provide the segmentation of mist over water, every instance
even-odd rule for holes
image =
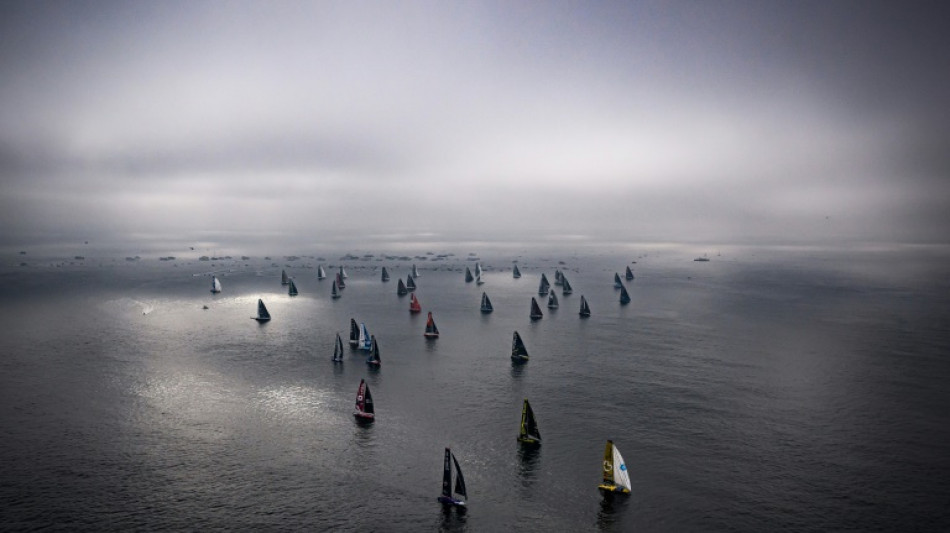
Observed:
[[[475,264],[462,250],[440,261],[340,260],[338,254],[289,260],[284,257],[197,261],[198,249],[166,262],[150,254],[129,262],[123,256],[91,258],[3,256],[0,352],[0,459],[6,471],[0,480],[0,522],[10,529],[58,526],[73,530],[230,528],[579,531],[943,530],[950,521],[945,503],[950,495],[950,393],[945,385],[950,375],[950,301],[942,254],[913,249],[852,251],[729,249],[702,264],[687,250],[661,247],[630,254],[590,249],[547,252],[473,249],[485,270],[485,285],[464,282],[464,268]],[[625,457],[633,485],[630,497],[607,506],[596,491],[605,439],[613,439]],[[335,332],[346,335],[350,318],[364,322],[380,343],[382,367],[372,372],[360,352],[348,351],[343,365],[330,362]],[[456,453],[469,486],[468,513],[444,513],[437,501],[444,446]],[[545,443],[534,453],[520,450],[515,440],[523,398],[531,400]],[[541,272],[553,281],[555,267],[565,272],[575,290],[550,311],[536,293]],[[368,427],[356,424],[351,413],[360,378],[368,380],[376,403],[377,421]],[[424,313],[411,316],[408,297],[396,296],[396,279],[405,278],[414,261],[421,271],[416,292]],[[330,280],[316,280],[318,263],[329,271],[345,263],[349,277],[341,299],[330,299]],[[633,302],[620,307],[612,276],[630,265],[637,279],[626,283]],[[515,367],[508,358],[512,331],[520,331],[532,359]],[[435,342],[422,337],[426,311],[432,311],[442,334]],[[274,319],[263,325],[251,320],[260,297]],[[301,292],[291,299],[279,282],[284,268]],[[527,316],[532,295],[542,303],[544,318],[533,323]],[[482,290],[491,297],[496,311],[484,316],[478,309]],[[593,315],[584,321],[577,313],[581,294],[589,300]],[[216,272],[225,288],[219,295],[210,294],[210,272]],[[516,258],[524,277],[512,279],[512,260]],[[384,264],[393,281],[379,281]]]

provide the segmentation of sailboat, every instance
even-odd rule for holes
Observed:
[[[481,267],[479,262],[476,262],[475,269],[475,276],[478,277],[483,273],[483,271]]]
[[[626,266],[625,276],[626,280],[630,281],[634,279],[634,275],[632,271],[629,266]]]
[[[258,308],[257,317],[251,317],[259,322],[263,322],[268,321],[272,318],[271,317],[264,304],[260,298],[258,301]]]
[[[558,286],[562,285],[563,275],[559,269],[555,269],[554,282],[554,286]]]
[[[361,379],[357,394],[354,415],[358,420],[365,421],[374,421],[374,406],[370,389],[364,379]]]
[[[357,347],[362,350],[366,351],[371,350],[372,346],[372,336],[369,334],[364,322],[363,324],[362,321],[359,326],[359,334],[358,343]]]
[[[414,279],[411,275],[407,275],[407,278],[405,286],[408,291],[411,292],[416,290],[416,285]]]
[[[550,284],[544,273],[542,273],[541,278],[539,285],[538,294],[542,296],[546,296],[550,289]]]
[[[341,278],[345,279],[348,277],[344,267],[342,264],[339,268],[339,273]]]
[[[490,300],[485,292],[483,292],[480,309],[482,313],[490,313],[494,310]]]
[[[421,305],[414,293],[411,296],[411,300],[409,308],[410,313],[417,313],[421,312]]]
[[[390,276],[385,266],[383,266],[382,269],[381,277],[381,281],[386,282],[390,281]]]
[[[614,288],[622,288],[623,286],[621,279],[618,273],[615,273],[614,282]]]
[[[628,304],[631,300],[629,295],[626,289],[622,284],[620,288],[621,292],[619,300],[621,305],[625,305]]]
[[[581,299],[579,315],[584,318],[590,317],[591,312],[586,298],[582,294]]]
[[[378,345],[377,340],[373,334],[370,338],[370,354],[368,357],[366,362],[373,367],[378,368],[381,363]]]
[[[355,348],[359,346],[360,329],[355,320],[356,319],[351,318],[350,324],[350,328],[349,343],[351,347]]]
[[[413,264],[411,270],[411,276],[414,278],[418,278],[419,276],[419,274],[417,268],[415,264]]]
[[[320,265],[319,267],[318,265],[317,278],[318,280],[322,280],[326,278],[326,273],[322,265]]]
[[[463,475],[457,460],[451,452],[449,448],[445,448],[444,466],[443,473],[442,492],[437,500],[444,505],[449,505],[459,507],[465,507],[467,495]],[[456,473],[456,481],[454,487],[454,494],[453,496],[452,477],[452,469],[453,463]]]
[[[572,288],[566,276],[562,274],[562,295],[566,296],[572,294]]]
[[[298,291],[293,280],[291,280],[293,279],[289,280],[289,285],[288,292],[289,296],[294,296],[298,295]]]
[[[337,299],[341,297],[341,294],[335,279],[332,284],[331,296],[333,299]]]
[[[513,274],[513,278],[517,279],[521,277],[521,273],[517,265],[514,265],[512,270]]]
[[[550,291],[548,299],[547,306],[550,309],[556,309],[560,306],[558,300],[554,291]]]
[[[343,345],[341,337],[339,333],[337,332],[335,341],[334,350],[332,361],[337,362],[343,362]]]
[[[603,481],[598,487],[605,497],[614,494],[629,494],[631,485],[626,465],[617,447],[613,444],[612,440],[608,440],[606,444],[602,469],[603,469]]]
[[[539,306],[535,298],[532,296],[531,303],[531,307],[530,318],[533,320],[542,319],[543,315]]]
[[[397,291],[397,295],[402,296],[403,296],[408,293],[407,287],[404,283],[401,278],[398,280]]]
[[[289,279],[287,275],[285,270],[282,270],[281,277],[281,284],[284,285],[288,285],[289,283]]]
[[[339,289],[341,290],[345,289],[345,282],[343,281],[343,277],[338,273],[337,272],[335,279],[335,281]]]
[[[533,411],[527,399],[524,399],[521,419],[520,430],[518,438],[519,442],[526,445],[541,445],[541,437]]]
[[[428,314],[426,326],[424,334],[425,337],[430,339],[439,338],[439,331],[437,327],[433,318],[432,312],[429,312]]]
[[[477,275],[476,273],[475,279],[476,285],[480,285],[484,283],[485,282],[481,279],[481,275],[479,272]]]
[[[212,284],[210,292],[214,294],[220,293],[222,289],[221,283],[220,282],[216,276],[212,276]]]
[[[528,361],[529,357],[526,347],[517,331],[514,331],[512,343],[511,358],[514,362],[524,362]]]
[[[465,279],[466,283],[468,283],[474,281],[474,278],[468,266],[466,266],[465,271]]]

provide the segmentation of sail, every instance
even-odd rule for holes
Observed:
[[[355,320],[356,319],[351,318],[350,327],[349,344],[354,347],[358,345],[360,333],[360,329]]]
[[[613,451],[613,444],[612,440],[608,440],[605,447],[603,467],[603,483],[606,485],[613,485],[614,483]]]
[[[519,269],[518,269],[517,265],[514,265],[512,270],[513,274],[513,278],[517,279],[521,277],[521,274]]]
[[[343,281],[343,277],[338,273],[336,274],[336,278],[335,280],[337,285],[340,290],[345,289],[345,282]]]
[[[282,270],[281,277],[281,284],[284,285],[288,285],[289,279],[287,275],[285,270]]]
[[[590,309],[586,299],[582,294],[581,299],[580,309],[579,313],[581,317],[590,317]]]
[[[345,270],[343,265],[341,265],[339,269],[340,278],[345,279],[348,277]]]
[[[562,275],[562,295],[568,295],[572,293],[572,288],[566,276]]]
[[[541,439],[540,433],[537,424],[533,411],[527,399],[525,399],[524,405],[524,409],[526,412],[525,431],[527,435],[537,440]]]
[[[529,357],[526,347],[517,331],[514,331],[513,336],[511,355],[512,359],[519,360],[527,360]]]
[[[378,366],[381,362],[378,344],[374,335],[370,336],[370,354],[367,359],[367,363]]]
[[[632,280],[634,279],[634,275],[632,271],[629,266],[626,267],[625,276],[626,280]]]
[[[617,288],[622,288],[623,286],[621,279],[618,273],[615,273],[614,283],[614,287]]]
[[[412,294],[409,309],[410,313],[416,313],[421,312],[421,305],[417,298],[416,298],[415,294]]]
[[[372,346],[371,337],[364,323],[360,323],[359,336],[359,342],[358,347],[363,350],[370,350]]]
[[[331,296],[335,299],[340,297],[341,296],[336,280],[334,280],[332,285]]]
[[[374,407],[371,392],[368,385],[362,378],[361,380],[356,398],[355,415],[361,418],[374,418]]]
[[[480,268],[480,263],[476,262],[475,269],[475,274],[476,276],[480,276],[481,275],[483,271],[481,267]]]
[[[531,303],[531,308],[530,317],[534,320],[539,319],[543,317],[541,310],[535,298],[532,296]]]
[[[428,313],[426,328],[425,331],[424,336],[428,338],[434,338],[439,336],[439,331],[435,323],[433,316],[431,312]]]
[[[612,448],[612,453],[613,473],[614,483],[625,489],[630,490],[631,485],[627,468],[618,448],[614,445]]]
[[[411,270],[411,276],[414,278],[418,278],[419,276],[419,274],[417,268],[415,264],[413,264]]]
[[[262,300],[259,298],[258,305],[258,314],[256,318],[259,320],[270,320],[271,318]]]
[[[390,276],[385,266],[383,267],[382,268],[381,281],[385,282],[390,280]]]
[[[403,296],[404,295],[408,293],[408,291],[406,287],[401,278],[398,280],[397,291],[397,295]]]
[[[621,305],[625,305],[629,303],[631,300],[629,295],[626,289],[622,284],[620,288],[621,289],[620,300]]]
[[[296,296],[298,293],[296,286],[292,279],[289,282],[288,294],[291,296]]]
[[[556,295],[553,291],[549,293],[549,299],[548,297],[547,307],[550,309],[555,309],[559,307],[558,299],[557,299]]]
[[[490,300],[485,292],[483,292],[480,309],[482,313],[490,313],[494,310]]]
[[[333,357],[332,360],[335,361],[343,361],[343,346],[341,336],[337,332],[335,341]]]
[[[449,448],[445,448],[442,490],[442,497],[451,498],[452,492],[451,473],[452,469],[451,460],[451,453]]]
[[[452,453],[452,460],[454,464],[457,476],[455,485],[454,492],[459,495],[463,498],[467,498],[467,494],[463,475],[460,467],[456,457]]]
[[[214,293],[220,293],[222,288],[220,282],[217,277],[213,276],[212,281],[212,285],[211,292]]]
[[[484,283],[484,282],[481,278],[481,274],[479,273],[478,275],[477,273],[475,279],[476,285],[480,285]]]
[[[326,273],[322,265],[318,267],[317,277],[319,281],[326,278]]]
[[[411,292],[412,291],[416,290],[416,285],[412,276],[411,275],[407,275],[407,279],[405,285],[407,290]]]
[[[541,278],[539,285],[538,294],[544,296],[548,294],[550,288],[550,284],[544,273],[542,273]]]
[[[465,271],[465,279],[466,283],[474,281],[474,278],[468,266],[466,266]]]
[[[558,286],[562,285],[563,279],[563,275],[559,269],[555,269],[554,282],[554,286]]]

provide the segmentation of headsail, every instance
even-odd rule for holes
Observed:
[[[461,496],[461,500],[467,498],[467,493],[463,475],[459,464],[456,457],[452,453],[452,459],[455,467],[456,473],[456,481],[454,489],[455,494]]]
[[[535,298],[532,296],[531,303],[531,307],[530,318],[533,320],[542,319],[543,315],[539,306]]]
[[[480,309],[482,313],[490,313],[494,310],[490,300],[485,292],[483,292]]]
[[[512,361],[519,362],[527,361],[529,357],[526,347],[517,331],[514,331],[513,336],[511,354]]]

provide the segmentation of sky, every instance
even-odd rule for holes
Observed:
[[[446,2],[2,1],[0,13],[0,246],[97,242],[238,246],[265,243],[299,247],[448,243],[597,243],[668,242],[722,244],[946,243],[950,227],[950,16],[940,2],[799,1],[605,2]]]

